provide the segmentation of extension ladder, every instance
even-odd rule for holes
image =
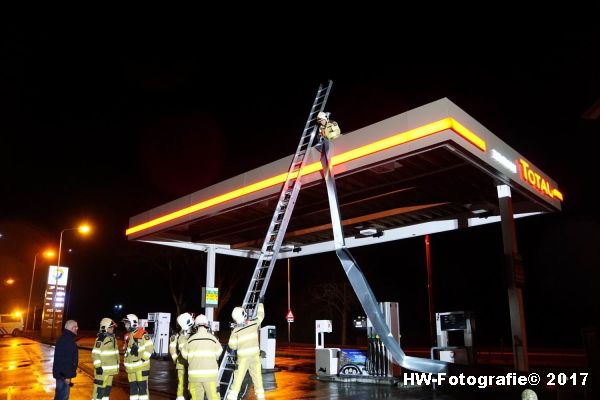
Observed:
[[[255,316],[257,303],[264,296],[284,237],[301,187],[300,171],[305,166],[308,153],[313,144],[317,131],[317,115],[324,110],[333,82],[329,80],[326,84],[321,84],[318,89],[297,148],[289,167],[286,180],[281,189],[280,196],[263,243],[258,260],[242,305],[250,319]],[[226,399],[231,384],[233,380],[233,373],[235,369],[235,358],[227,349],[220,364],[218,379],[219,389],[222,399]],[[245,390],[240,390],[241,394]]]

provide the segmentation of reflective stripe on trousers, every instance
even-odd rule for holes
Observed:
[[[189,382],[189,390],[191,394],[193,400],[204,400],[204,396],[205,392],[208,400],[219,400],[220,398],[216,388],[216,381],[212,381],[208,382]]]
[[[265,398],[261,372],[261,364],[259,355],[247,357],[239,357],[237,363],[237,368],[234,373],[234,379],[227,397],[227,400],[236,400],[242,383],[247,371],[249,372],[254,386],[255,395],[257,400],[262,400]]]
[[[99,375],[95,374],[94,377],[94,384],[93,388],[92,399],[100,400],[103,399],[105,400],[108,399],[112,388],[113,375]]]
[[[177,369],[177,380],[178,378],[177,390],[176,394],[178,399],[180,398],[183,399],[184,397],[185,383],[186,377],[185,370],[183,369]]]
[[[138,371],[128,374],[128,377],[130,389],[130,400],[149,400],[148,389],[148,380],[149,370],[145,370],[143,371]]]

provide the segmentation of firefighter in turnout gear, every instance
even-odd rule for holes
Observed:
[[[139,323],[136,315],[129,313],[123,321],[128,332],[125,337],[124,349],[125,351],[124,365],[127,373],[130,387],[130,399],[135,400],[146,400],[149,398],[148,391],[148,380],[150,369],[150,358],[153,352],[153,343],[149,335]]]
[[[188,313],[183,313],[177,317],[177,323],[180,328],[180,332],[170,337],[169,351],[176,368],[178,381],[177,390],[177,396],[176,400],[184,400],[185,383],[187,368],[187,360],[183,358],[182,351],[194,325],[193,317]]]
[[[322,138],[327,138],[325,139],[332,140],[337,138],[341,135],[341,131],[338,125],[335,121],[329,119],[330,113],[326,112],[319,112],[317,116],[317,122],[319,125],[319,132]]]
[[[188,370],[189,390],[193,400],[203,400],[205,392],[208,400],[219,400],[220,396],[217,392],[217,380],[219,369],[217,362],[223,350],[219,341],[208,331],[209,325],[209,321],[205,315],[199,314],[195,320],[196,332],[189,337],[183,351],[183,357],[188,360]]]
[[[257,314],[255,319],[251,320],[246,320],[246,311],[241,307],[235,307],[231,315],[237,325],[232,332],[228,344],[229,348],[237,351],[236,371],[234,373],[234,379],[227,396],[227,400],[237,400],[239,391],[247,371],[250,373],[254,386],[254,392],[257,400],[262,400],[265,398],[261,372],[260,352],[258,332],[259,334],[260,325],[264,318],[264,306],[261,299],[257,306]]]
[[[93,399],[108,399],[112,388],[113,376],[118,374],[119,370],[120,356],[116,338],[114,332],[116,324],[111,318],[103,318],[100,322],[99,332],[97,336],[92,355],[93,364],[95,369],[94,380],[94,386],[92,396]]]

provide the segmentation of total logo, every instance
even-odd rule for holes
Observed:
[[[526,182],[535,188],[549,197],[555,199],[555,198],[563,202],[563,196],[561,192],[556,188],[551,186],[551,183],[534,170],[530,168],[530,166],[527,162],[522,159],[518,160],[520,166],[521,178]]]

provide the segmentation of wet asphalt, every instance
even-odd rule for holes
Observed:
[[[314,370],[314,359],[310,351],[301,351],[296,354],[278,354],[276,361],[277,371],[263,374],[263,378],[267,399],[389,399],[422,400],[437,399],[441,400],[468,399],[520,399],[523,388],[518,387],[478,389],[450,388],[433,390],[428,386],[381,385],[347,382],[332,382],[315,379]],[[52,345],[21,337],[0,337],[0,399],[29,399],[44,400],[53,398],[55,382],[52,376],[52,362],[54,349]],[[153,360],[151,364],[150,386],[152,399],[175,399],[176,376],[172,363],[168,360]],[[93,387],[91,351],[92,339],[83,339],[78,342],[80,360],[78,373],[71,391],[71,399],[90,399]],[[122,372],[116,377],[111,399],[128,399],[127,380],[126,373]],[[569,399],[586,398],[578,393],[561,395],[556,391],[538,391],[539,399]],[[251,388],[248,399],[255,399]]]

